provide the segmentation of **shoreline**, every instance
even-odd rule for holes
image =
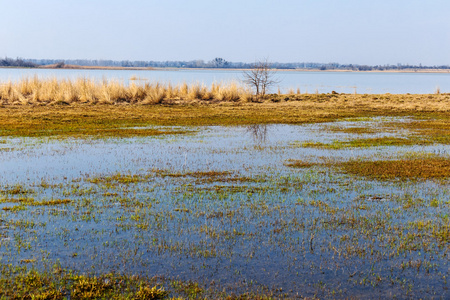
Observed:
[[[186,68],[164,67],[124,67],[102,66],[91,66],[69,65],[65,65],[62,67],[58,67],[54,65],[47,65],[45,66],[39,66],[34,68],[24,67],[0,67],[3,69],[49,69],[56,70],[60,69],[83,70],[125,70],[148,71],[228,71],[232,72],[248,70],[250,69],[217,68]],[[450,73],[450,69],[413,69],[397,70],[393,69],[389,70],[369,70],[365,71],[357,70],[333,69],[324,70],[316,69],[272,69],[273,71],[280,72],[325,72],[368,73],[440,73],[438,74]]]
[[[303,124],[326,123],[349,119],[362,120],[375,117],[409,117],[412,123],[418,119],[429,120],[430,124],[429,130],[438,131],[441,140],[445,140],[450,126],[449,111],[450,96],[436,95],[432,98],[411,96],[371,97],[344,95],[336,97],[319,95],[286,100],[285,98],[269,99],[261,103],[255,102],[223,102],[192,100],[184,101],[166,100],[158,104],[136,104],[124,102],[114,103],[68,103],[64,102],[19,104],[0,103],[0,136],[30,137],[57,136],[73,137],[102,135],[126,137],[151,135],[158,134],[151,129],[142,130],[149,126],[241,126],[271,124]]]

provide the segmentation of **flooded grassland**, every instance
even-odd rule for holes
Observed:
[[[283,103],[153,106],[116,106],[52,107],[8,106],[1,108],[0,155],[0,296],[12,299],[81,299],[114,298],[119,299],[206,298],[449,298],[450,208],[450,124],[445,105],[428,112],[398,105],[394,101],[387,107],[371,98],[372,106],[364,107],[338,98],[340,106],[328,103],[319,95],[314,99],[305,99],[299,104]],[[446,95],[431,95],[445,100]]]

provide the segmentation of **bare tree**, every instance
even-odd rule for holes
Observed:
[[[276,71],[271,68],[271,65],[266,58],[265,60],[260,61],[256,62],[251,69],[243,71],[244,82],[250,86],[255,89],[257,99],[258,98],[264,98],[265,95],[269,87],[280,82],[275,78]]]

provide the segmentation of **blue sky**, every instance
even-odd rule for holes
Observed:
[[[6,0],[0,2],[0,56],[31,58],[141,60],[189,60],[202,59],[206,61],[219,57],[232,61],[250,62],[263,58],[281,62],[329,62],[367,64],[420,64],[429,65],[450,64],[450,1],[446,0],[273,0],[131,0],[127,1],[109,0]]]

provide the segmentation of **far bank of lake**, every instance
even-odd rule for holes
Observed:
[[[333,91],[340,93],[379,94],[389,93],[394,94],[429,94],[439,91],[443,93],[450,92],[450,73],[438,72],[427,73],[423,72],[412,73],[402,72],[351,72],[341,71],[337,72],[321,71],[278,70],[276,74],[279,83],[270,92],[276,93],[279,88],[282,93],[286,93],[291,89],[295,90],[300,89],[300,93],[329,93]],[[184,82],[189,83],[198,83],[209,85],[215,82],[228,83],[234,81],[242,84],[242,71],[238,70],[212,69],[181,69],[125,70],[102,69],[98,70],[90,69],[35,69],[13,68],[0,68],[0,82],[10,81],[16,81],[24,78],[37,76],[41,78],[73,79],[83,77],[99,80],[117,80],[127,84],[131,82],[141,83],[154,82],[178,84]]]

